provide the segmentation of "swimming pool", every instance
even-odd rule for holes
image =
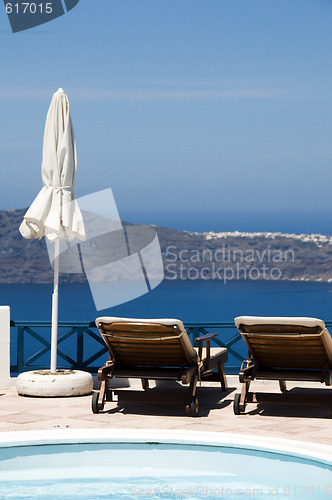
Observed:
[[[0,499],[51,500],[137,499],[144,500],[153,498],[190,499],[247,498],[332,499],[332,448],[328,446],[285,440],[220,433],[123,429],[113,430],[88,430],[77,430],[4,433],[0,438]]]

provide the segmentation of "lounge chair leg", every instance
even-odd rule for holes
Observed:
[[[91,408],[93,413],[95,414],[99,413],[99,411],[103,410],[105,402],[105,397],[108,384],[108,381],[103,381],[101,385],[100,391],[97,391],[93,392],[91,404]]]
[[[242,383],[242,386],[241,393],[236,393],[234,397],[233,408],[234,413],[235,415],[239,415],[245,411],[246,406],[247,396],[249,389],[250,384],[250,380],[247,380]]]
[[[283,392],[287,391],[286,381],[284,380],[279,380],[279,386],[281,391]]]
[[[226,376],[224,366],[223,364],[219,363],[218,366],[218,371],[220,379],[222,390],[224,392],[228,389],[228,385]]]
[[[189,400],[186,406],[186,413],[190,416],[197,416],[198,414],[198,399],[196,396],[196,388],[198,379],[198,375],[195,375],[192,379],[190,383],[189,392]]]
[[[189,390],[189,400],[190,400],[194,397],[196,393],[196,389],[198,380],[198,375],[195,375],[192,379],[190,383]]]
[[[106,396],[107,390],[108,392],[109,379],[105,379],[101,384],[98,401],[98,406],[100,410],[103,410],[105,404]]]
[[[249,391],[250,383],[251,381],[249,380],[244,383],[243,384],[241,392],[239,404],[239,408],[241,412],[244,412],[246,407],[247,395]]]
[[[149,380],[147,379],[141,379],[141,382],[143,390],[148,390],[149,388]]]

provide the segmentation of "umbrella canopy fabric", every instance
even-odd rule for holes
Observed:
[[[57,343],[59,256],[60,238],[71,242],[75,237],[83,241],[86,239],[83,218],[73,191],[77,167],[76,146],[69,109],[69,104],[67,96],[61,87],[53,96],[46,120],[43,148],[42,173],[43,187],[26,213],[19,229],[23,237],[28,239],[32,238],[39,239],[45,236],[51,241],[55,243],[54,260],[53,264],[54,270],[54,287],[52,299],[51,363],[50,369],[52,373],[56,373]]]
[[[32,238],[39,239],[45,236],[51,241],[58,239],[65,239],[71,242],[75,237],[81,240],[85,240],[85,230],[82,215],[74,195],[73,188],[75,184],[75,180],[77,165],[76,146],[69,109],[69,103],[67,95],[60,88],[53,96],[46,120],[43,148],[42,173],[43,187],[26,213],[19,229],[23,237],[28,239]]]

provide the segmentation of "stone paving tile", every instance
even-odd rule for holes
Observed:
[[[316,437],[315,441],[319,442],[322,444],[324,444],[332,446],[332,437],[330,432],[328,436],[327,433],[321,435],[317,433],[315,437]],[[301,440],[308,441],[311,439],[302,439],[301,437]]]
[[[91,395],[81,397],[65,398],[31,398],[18,396],[15,389],[0,390],[0,432],[25,430],[78,428],[99,428],[174,429],[238,433],[310,441],[332,445],[332,420],[327,409],[305,407],[299,408],[289,406],[273,405],[260,406],[248,405],[246,413],[239,416],[233,415],[233,402],[234,394],[238,389],[234,378],[228,383],[231,387],[225,395],[214,388],[198,388],[200,403],[200,417],[190,418],[186,416],[184,407],[169,405],[148,406],[144,405],[128,405],[120,409],[116,403],[106,403],[104,412],[94,415],[91,410]],[[278,384],[264,383],[255,383],[255,389],[260,390],[278,391]]]
[[[51,419],[47,416],[39,415],[40,414],[24,413],[15,413],[4,416],[0,416],[0,422],[3,421],[5,422],[21,424],[35,422],[40,422],[44,420],[49,420]]]
[[[17,427],[15,430],[27,431],[31,431],[61,429],[65,429],[69,428],[74,429],[84,429],[101,428],[105,428],[105,425],[101,425],[97,422],[92,426],[85,422],[78,419],[68,418],[63,418],[59,419],[50,419],[40,422],[31,422],[21,425],[19,429]]]
[[[69,406],[71,405],[65,406],[59,405],[57,408],[53,407],[49,408],[45,407],[38,407],[38,413],[42,415],[51,417],[52,418],[58,417],[62,418],[62,416],[71,417],[80,417],[84,414],[88,412],[92,413],[89,405],[80,407],[76,406]]]
[[[0,408],[5,409],[9,408],[14,409],[18,411],[28,411],[32,410],[38,406],[39,407],[44,406],[42,405],[47,403],[43,403],[35,398],[31,398],[21,397],[17,395],[14,391],[13,393],[0,397]]]

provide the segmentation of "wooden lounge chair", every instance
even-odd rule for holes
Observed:
[[[298,393],[287,392],[286,381],[307,381],[324,383],[328,386],[332,384],[332,339],[323,321],[315,318],[287,317],[268,317],[242,316],[235,318],[235,323],[249,349],[249,358],[242,363],[239,375],[240,382],[243,384],[241,394],[235,394],[234,403],[234,413],[238,415],[246,410],[246,403],[283,403],[288,404],[332,407],[332,391],[306,391],[306,397]],[[278,380],[282,394],[262,393],[249,392],[250,382],[256,380]]]
[[[218,334],[207,334],[197,339],[199,343],[198,355],[193,347],[181,321],[174,319],[134,319],[111,317],[104,317],[96,319],[96,324],[109,350],[109,359],[105,366],[98,370],[98,379],[101,383],[100,392],[94,392],[92,400],[92,412],[97,413],[103,409],[106,401],[113,401],[113,394],[117,395],[118,401],[160,403],[182,403],[186,405],[187,414],[191,416],[198,416],[198,400],[196,396],[196,386],[198,381],[220,381],[223,390],[227,390],[227,383],[224,369],[224,365],[228,357],[227,348],[221,348],[215,356],[210,356],[210,340]],[[165,391],[154,388],[149,390],[149,380],[175,380],[189,385],[189,391],[178,390]],[[114,389],[109,388],[109,382],[111,378],[141,378],[142,390]],[[206,357],[202,360],[203,346],[205,342]]]

